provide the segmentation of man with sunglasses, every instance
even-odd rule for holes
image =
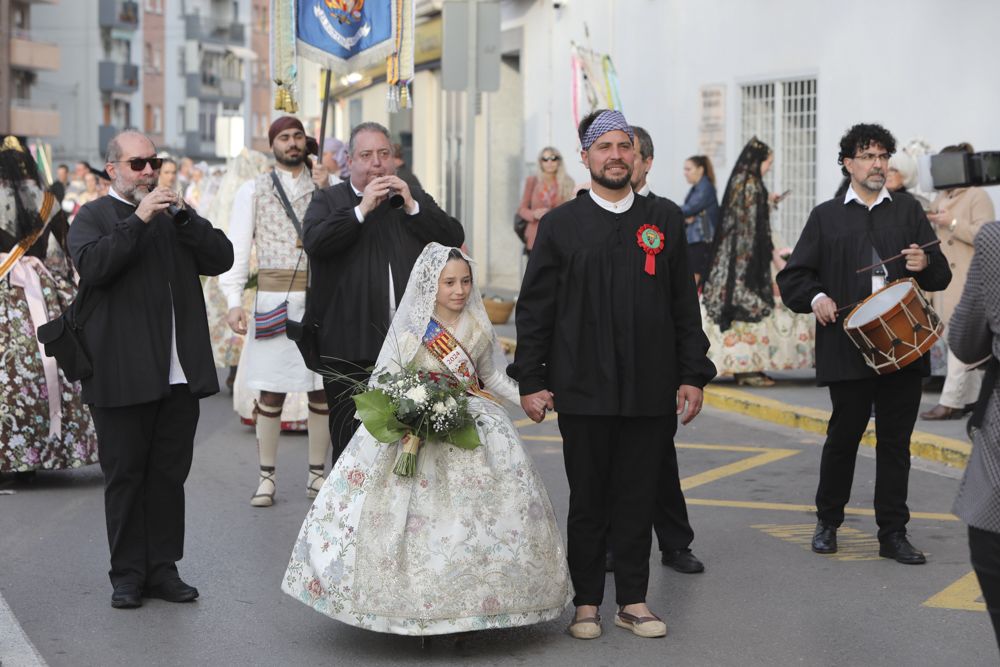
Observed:
[[[850,496],[858,446],[874,408],[877,443],[874,509],[880,545],[879,555],[906,564],[923,564],[926,556],[908,542],[906,528],[910,516],[907,505],[910,441],[920,403],[922,378],[930,373],[927,356],[897,371],[880,375],[867,366],[859,349],[851,342],[840,321],[854,304],[862,301],[889,282],[912,277],[924,291],[942,291],[952,279],[948,264],[938,247],[920,248],[936,237],[919,203],[912,197],[892,196],[885,187],[888,161],[895,149],[894,136],[878,124],[857,124],[842,137],[838,162],[851,181],[845,196],[835,198],[814,208],[785,268],[776,276],[784,304],[797,313],[814,313],[818,324],[816,335],[816,369],[818,384],[828,386],[833,409],[822,454],[816,501],[818,522],[811,546],[815,553],[828,554],[837,552],[836,531],[844,519],[844,510]],[[899,260],[881,262],[902,253]],[[873,270],[857,271],[874,264]]]
[[[82,206],[68,235],[69,248],[82,280],[75,310],[94,373],[82,381],[82,398],[90,407],[97,432],[100,462],[105,481],[105,509],[111,559],[112,607],[121,608],[141,607],[143,596],[185,603],[198,597],[197,589],[181,581],[176,565],[184,551],[184,483],[190,468],[199,410],[198,399],[219,392],[199,275],[218,275],[232,266],[233,248],[226,236],[191,209],[185,209],[177,192],[156,185],[161,161],[151,140],[136,130],[125,130],[108,142],[106,170],[112,182],[108,194]]]
[[[287,393],[307,393],[308,465],[306,496],[315,497],[324,480],[325,458],[330,445],[327,400],[321,376],[307,368],[294,342],[286,336],[287,320],[300,321],[304,312],[308,263],[301,241],[301,222],[316,190],[339,182],[319,165],[312,166],[307,157],[307,138],[301,121],[292,116],[283,116],[272,122],[267,136],[276,161],[273,169],[242,185],[234,198],[228,234],[234,246],[234,266],[220,277],[219,284],[228,301],[227,323],[236,334],[248,335],[240,359],[242,384],[260,397],[253,408],[259,459],[258,485],[249,503],[255,507],[269,507],[274,503],[276,459],[283,409]],[[258,281],[253,318],[243,309],[243,292],[248,278],[251,249],[256,248]]]

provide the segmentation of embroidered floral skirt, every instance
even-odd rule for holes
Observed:
[[[734,322],[729,330],[722,332],[717,325],[708,318],[703,307],[702,314],[703,327],[710,342],[709,356],[715,365],[720,376],[727,376],[739,373],[806,369],[815,367],[815,316],[795,313],[782,305],[780,298],[776,297],[774,311],[763,320],[755,323]]]
[[[35,331],[24,289],[13,284],[11,275],[0,280],[0,472],[67,469],[97,462],[97,441],[89,410],[80,402],[80,383],[71,383],[57,370],[55,387],[50,388],[42,362],[42,352],[35,336]],[[23,260],[17,270],[33,272],[40,282],[45,314],[50,320],[56,317],[72,302],[75,291],[71,283],[57,274],[38,268],[42,263]],[[49,390],[58,391],[59,401],[50,404]],[[52,418],[53,410],[58,416],[58,422]]]
[[[391,472],[400,446],[377,443],[362,425],[337,463],[305,519],[291,556],[282,587],[287,594],[333,618],[364,629],[404,635],[429,635],[528,625],[558,618],[572,597],[564,547],[547,493],[506,412],[496,404],[474,396],[469,406],[482,416],[479,432],[483,445],[471,452],[433,441],[422,445],[414,477],[400,477]]]

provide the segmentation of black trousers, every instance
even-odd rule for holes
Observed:
[[[183,556],[185,499],[183,486],[191,467],[194,437],[199,416],[199,404],[186,385],[173,385],[169,396],[154,402],[115,408],[90,407],[97,433],[100,464],[105,480],[105,507],[111,566],[109,573],[112,584],[157,585],[178,577],[176,564]]]
[[[349,377],[335,379],[324,377],[324,386],[330,411],[329,418],[329,427],[332,445],[332,461],[334,465],[359,426],[359,422],[353,418],[357,409],[351,397],[356,391],[356,383],[368,384],[370,372],[366,370],[374,366],[374,361],[362,360],[360,361],[334,361],[326,364],[326,368],[336,374]]]
[[[675,415],[656,417],[585,416],[559,413],[558,421],[563,440],[564,459],[570,491],[568,522],[568,564],[575,590],[574,605],[600,605],[604,595],[606,549],[610,545],[615,557],[616,602],[621,605],[645,602],[648,583],[652,520],[663,454],[671,448],[677,423]]]
[[[868,424],[874,404],[877,443],[874,507],[879,539],[896,532],[905,532],[910,516],[907,504],[908,480],[910,465],[910,440],[919,408],[921,393],[921,376],[910,368],[890,374],[866,379],[830,383],[829,390],[833,408],[822,453],[819,483],[816,496],[818,520],[838,526],[843,522],[845,507],[850,497],[859,442]]]
[[[968,530],[969,536],[970,557],[973,568],[977,576],[994,630],[998,645],[1000,650],[1000,533],[984,530],[969,526]]]
[[[680,482],[676,449],[671,439],[670,445],[663,451],[653,523],[660,551],[670,551],[688,548],[694,539],[694,533],[689,521],[685,500]]]

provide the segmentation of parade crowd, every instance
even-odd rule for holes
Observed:
[[[682,166],[689,193],[680,204],[650,192],[654,139],[615,110],[596,110],[576,130],[589,182],[575,185],[558,150],[546,146],[524,188],[514,225],[527,258],[516,306],[517,343],[512,360],[502,349],[483,302],[461,223],[440,207],[406,166],[386,127],[369,121],[356,125],[345,142],[328,137],[320,147],[294,116],[282,116],[269,127],[270,156],[245,150],[221,169],[165,156],[139,131],[125,130],[110,140],[103,167],[61,165],[48,187],[29,152],[9,137],[0,156],[0,473],[30,474],[99,463],[103,475],[113,608],[138,608],[146,597],[189,603],[200,595],[177,571],[184,545],[184,484],[191,466],[201,398],[220,392],[219,368],[232,392],[234,412],[255,434],[259,461],[246,496],[253,508],[271,507],[286,492],[313,497],[280,585],[287,594],[331,618],[373,631],[422,636],[528,625],[559,618],[569,604],[576,610],[567,632],[578,640],[599,638],[607,571],[614,571],[615,624],[639,637],[664,637],[668,629],[646,598],[654,532],[662,564],[685,574],[703,572],[681,488],[674,435],[700,414],[705,384],[722,375],[751,388],[772,386],[774,372],[814,368],[818,384],[828,387],[832,410],[818,473],[813,552],[833,554],[850,495],[859,443],[873,415],[877,436],[874,508],[880,555],[906,565],[927,562],[907,536],[910,440],[916,421],[973,418],[973,450],[953,511],[969,525],[969,551],[1000,643],[1000,400],[994,388],[1000,337],[1000,235],[990,198],[977,187],[943,189],[930,201],[915,190],[916,160],[879,124],[859,124],[847,129],[836,150],[844,181],[834,197],[813,208],[798,239],[780,239],[770,219],[785,196],[767,190],[774,151],[755,137],[744,146],[723,189],[710,158],[693,154]],[[944,323],[943,334],[909,356],[867,349],[847,332],[859,304],[879,304],[888,290]],[[570,493],[565,537],[508,410],[512,404],[537,423],[556,412]],[[307,430],[308,447],[301,471],[276,470],[281,433]],[[922,391],[935,375],[943,382],[939,405],[918,416]],[[392,408],[376,421],[375,399]],[[967,143],[943,151],[973,152]]]

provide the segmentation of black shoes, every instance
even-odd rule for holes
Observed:
[[[200,595],[196,588],[185,583],[180,578],[176,579],[170,580],[155,586],[150,586],[145,589],[143,593],[145,597],[161,599],[171,602],[175,602],[180,603],[193,601]]]
[[[836,536],[837,526],[819,521],[817,525],[812,541],[811,547],[813,552],[823,554],[829,554],[836,553],[838,549]]]
[[[142,606],[141,592],[139,586],[133,583],[123,583],[115,586],[113,592],[111,599],[111,607],[119,609],[128,609],[137,608]]]
[[[691,574],[704,572],[705,568],[703,563],[693,555],[689,548],[674,550],[666,550],[662,552],[661,560],[662,564],[668,566],[681,573]]]
[[[925,555],[910,544],[905,533],[901,532],[888,534],[884,539],[880,540],[879,556],[893,559],[902,564],[922,564],[926,563],[926,559]]]

